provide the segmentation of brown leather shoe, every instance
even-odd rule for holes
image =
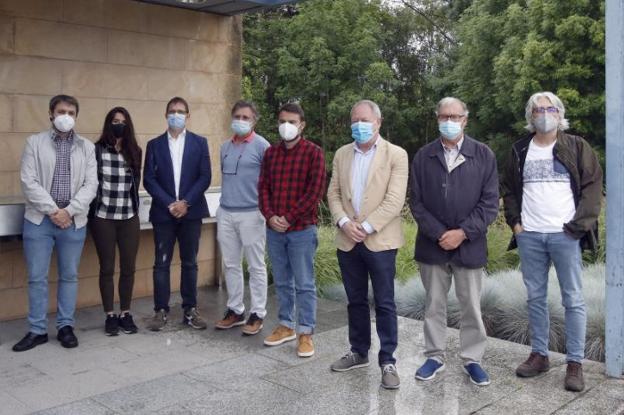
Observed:
[[[252,313],[245,324],[242,329],[243,334],[248,335],[254,335],[258,333],[263,327],[263,319],[258,317],[256,313]]]
[[[531,352],[529,358],[519,366],[516,370],[516,375],[519,377],[532,377],[536,376],[541,373],[546,372],[550,369],[548,356],[543,356],[536,352]]]
[[[296,339],[296,335],[295,330],[289,328],[281,325],[275,328],[271,335],[264,339],[264,344],[267,346],[276,346]]]
[[[228,309],[225,314],[223,319],[216,322],[215,324],[215,328],[223,330],[233,328],[231,327],[239,326],[245,324],[244,314],[237,314],[232,310]]]
[[[297,353],[299,357],[310,357],[314,355],[314,347],[311,334],[299,334],[298,340]]]
[[[564,383],[565,389],[569,391],[578,392],[582,391],[585,388],[583,376],[582,364],[577,362],[568,362],[567,367]]]

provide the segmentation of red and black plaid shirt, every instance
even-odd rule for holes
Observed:
[[[303,230],[309,225],[318,223],[317,217],[318,205],[325,189],[326,176],[324,154],[321,148],[302,137],[298,143],[291,149],[287,149],[284,143],[274,144],[266,150],[263,160],[259,180],[259,208],[267,220],[274,216],[283,216],[291,225],[287,231]]]

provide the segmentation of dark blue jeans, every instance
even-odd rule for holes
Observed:
[[[359,243],[349,252],[337,250],[337,256],[348,301],[349,338],[352,352],[356,352],[362,356],[367,356],[371,345],[371,330],[370,311],[368,301],[368,279],[370,274],[375,302],[376,324],[377,331],[380,341],[380,348],[378,359],[380,366],[390,363],[394,364],[396,360],[393,355],[396,349],[398,341],[398,326],[394,293],[394,281],[396,270],[396,249],[377,252],[370,251],[363,243]]]
[[[181,276],[180,291],[182,298],[182,308],[186,310],[196,306],[197,288],[197,256],[201,231],[201,220],[182,220],[184,221],[157,223],[153,223],[153,231],[155,246],[155,258],[153,274],[154,294],[154,306],[155,312],[162,309],[169,313],[170,285],[170,267],[176,240],[178,241],[181,264]]]

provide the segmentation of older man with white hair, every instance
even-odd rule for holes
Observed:
[[[446,97],[438,103],[436,112],[439,128],[440,138],[422,147],[415,156],[411,166],[410,181],[410,208],[418,224],[418,231],[415,249],[415,259],[419,265],[421,279],[426,291],[424,327],[426,362],[416,371],[415,378],[424,381],[433,379],[437,373],[445,368],[447,309],[447,297],[453,278],[461,312],[460,327],[460,354],[464,371],[475,385],[485,386],[490,383],[489,376],[480,364],[486,345],[486,332],[481,318],[480,299],[484,267],[487,261],[487,228],[496,218],[498,211],[498,175],[494,153],[484,144],[464,134],[468,113],[465,103],[456,98]]]
[[[381,386],[387,389],[398,389],[400,384],[394,354],[398,341],[398,333],[396,307],[394,299],[394,283],[397,251],[404,243],[400,214],[405,202],[408,174],[408,158],[405,150],[383,139],[380,134],[382,119],[381,112],[377,104],[369,100],[363,100],[356,103],[351,110],[351,135],[354,142],[338,149],[333,159],[333,172],[327,195],[333,221],[339,227],[336,238],[338,260],[348,301],[349,339],[351,350],[330,366],[333,371],[342,372],[369,365],[368,354],[371,344],[371,326],[368,293],[369,276],[372,283],[375,302],[376,328],[380,341],[378,360],[382,375]]]
[[[555,266],[565,313],[566,352],[567,368],[564,385],[567,390],[579,392],[584,389],[582,362],[584,355],[586,324],[586,312],[582,289],[582,249],[595,249],[597,245],[597,222],[601,207],[602,171],[596,155],[590,145],[580,137],[564,133],[569,126],[562,101],[551,92],[539,92],[532,95],[527,103],[525,113],[529,135],[513,144],[503,176],[502,187],[506,219],[513,232],[510,250],[518,246],[522,273],[528,296],[528,313],[532,350],[528,359],[517,368],[516,373],[518,377],[532,377],[549,370],[548,350],[549,330],[549,316],[547,300],[548,275],[551,264]]]

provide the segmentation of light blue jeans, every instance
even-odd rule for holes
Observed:
[[[548,351],[549,329],[549,314],[547,302],[548,274],[551,263],[554,265],[559,282],[562,300],[562,304],[565,309],[565,325],[567,361],[581,362],[584,357],[586,326],[586,309],[582,289],[582,268],[580,242],[563,233],[544,233],[524,231],[516,235],[521,263],[521,269],[528,296],[528,313],[531,336],[532,351],[546,356]]]
[[[318,243],[316,225],[310,225],[305,230],[280,233],[267,227],[267,242],[269,257],[279,305],[278,317],[281,325],[297,330],[297,333],[306,334],[312,334],[315,327],[317,298],[315,282],[314,265],[314,259]],[[295,305],[297,312],[297,318],[295,321]]]
[[[23,248],[26,261],[28,276],[29,310],[28,319],[30,326],[30,332],[37,334],[47,334],[48,284],[48,274],[53,248],[56,248],[58,271],[57,304],[57,317],[56,328],[59,329],[65,326],[74,326],[74,315],[76,303],[78,286],[78,268],[86,235],[86,226],[76,230],[74,223],[70,228],[62,229],[53,224],[49,218],[45,217],[39,226],[24,219],[23,236]]]

